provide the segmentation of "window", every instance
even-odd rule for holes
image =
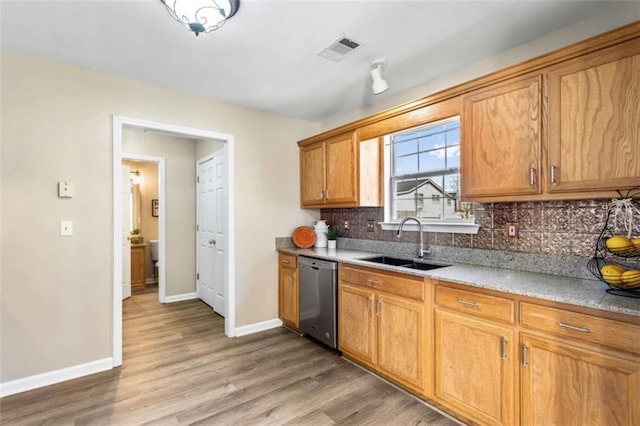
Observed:
[[[397,221],[409,216],[414,216],[426,221],[473,221],[473,203],[460,202],[460,129],[459,116],[391,135],[387,138],[388,172],[388,197],[389,205],[387,221]],[[424,203],[425,198],[431,201]]]

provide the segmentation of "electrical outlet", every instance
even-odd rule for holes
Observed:
[[[375,230],[375,221],[373,220],[367,220],[367,232],[374,232]]]
[[[506,225],[506,234],[508,238],[513,239],[518,239],[519,237],[519,226],[517,222],[508,222]]]
[[[349,230],[349,221],[348,219],[344,219],[343,226],[344,230]]]

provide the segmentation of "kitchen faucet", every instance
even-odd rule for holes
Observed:
[[[405,217],[400,223],[396,235],[397,238],[400,238],[402,234],[402,230],[404,225],[407,221],[413,220],[418,224],[419,228],[419,237],[418,258],[423,259],[425,253],[429,255],[430,251],[428,244],[425,248],[424,241],[423,228],[421,220],[415,217]]]

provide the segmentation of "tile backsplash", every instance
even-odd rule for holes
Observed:
[[[567,256],[592,257],[596,241],[605,224],[607,208],[610,200],[579,200],[577,201],[560,201],[476,204],[476,222],[480,227],[479,234],[426,233],[429,243],[436,245]],[[384,208],[367,207],[365,208],[347,208],[325,209],[321,210],[321,218],[337,228],[340,236],[350,238],[390,241],[397,241],[394,231],[383,231],[377,223],[384,221]],[[509,239],[506,235],[506,222],[516,222],[519,226],[519,239]],[[409,232],[402,237],[403,241],[417,241],[418,237]],[[367,221],[375,221],[374,231],[367,231]],[[344,220],[349,220],[349,230],[344,229]],[[640,235],[640,229],[634,229],[634,235]]]

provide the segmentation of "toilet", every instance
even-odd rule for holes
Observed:
[[[153,273],[154,279],[158,280],[158,271],[159,249],[159,240],[149,240],[150,250],[150,254],[151,260],[153,264]]]

